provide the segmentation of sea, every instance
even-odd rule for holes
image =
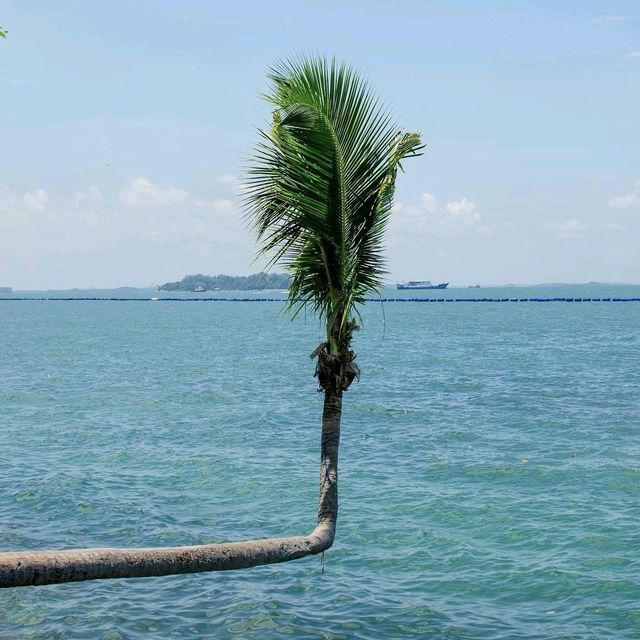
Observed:
[[[238,571],[0,590],[0,639],[140,639],[157,638],[374,640],[380,638],[497,639],[640,639],[640,300],[640,286],[585,285],[384,292],[361,307],[361,330],[353,339],[362,378],[345,393],[340,456],[340,511],[335,545],[321,557]],[[324,337],[318,319],[301,313],[293,322],[283,312],[284,292],[219,292],[170,294],[148,290],[66,292],[13,292],[0,302],[0,551],[185,545],[304,534],[315,528],[322,401],[309,355]],[[505,302],[462,302],[468,298],[509,299]],[[423,303],[419,299],[446,299],[454,303]]]

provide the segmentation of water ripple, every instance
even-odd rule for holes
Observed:
[[[341,457],[341,508],[337,543],[326,555],[323,574],[319,558],[240,572],[72,584],[0,592],[0,638],[101,638],[105,640],[148,638],[471,638],[640,638],[637,598],[640,587],[640,486],[639,326],[636,307],[623,305],[388,305],[384,340],[379,305],[365,309],[365,329],[356,340],[364,377],[346,395]],[[0,344],[8,346],[0,364],[1,431],[4,455],[0,479],[0,545],[4,550],[50,547],[192,544],[308,531],[314,524],[321,396],[314,391],[313,364],[306,356],[321,337],[317,322],[283,320],[276,304],[167,305],[3,302]]]

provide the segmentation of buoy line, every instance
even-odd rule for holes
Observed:
[[[540,298],[534,298],[367,298],[365,302],[404,303],[412,302],[429,303],[503,303],[542,302],[546,303],[555,302],[567,302],[571,303],[590,302],[640,302],[640,297],[600,297],[596,298],[568,297]],[[220,297],[178,298],[137,298],[105,297],[1,297],[0,301],[95,301],[118,302],[247,302],[286,302],[287,298],[224,298]]]

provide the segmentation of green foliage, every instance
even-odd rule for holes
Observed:
[[[4,28],[0,27],[0,37],[5,38],[6,38],[8,33]]]
[[[259,239],[261,253],[269,256],[271,265],[282,264],[292,276],[288,306],[296,314],[307,304],[326,321],[328,339],[334,351],[338,342],[348,339],[352,319],[367,293],[379,290],[384,276],[383,239],[391,213],[397,172],[404,158],[419,155],[422,147],[418,133],[402,133],[362,78],[349,65],[304,57],[294,61],[285,62],[271,70],[272,89],[265,97],[274,107],[271,129],[263,132],[246,178],[246,198],[247,216]]]
[[[290,282],[289,276],[282,274],[260,273],[247,276],[232,276],[226,275],[208,276],[200,274],[185,276],[180,282],[166,283],[160,286],[159,290],[173,291],[232,290],[244,291],[272,289],[288,289]]]

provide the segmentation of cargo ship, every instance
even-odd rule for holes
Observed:
[[[433,289],[446,289],[449,283],[444,283],[434,284],[430,281],[410,281],[402,284],[398,283],[396,285],[398,290],[410,290]]]

